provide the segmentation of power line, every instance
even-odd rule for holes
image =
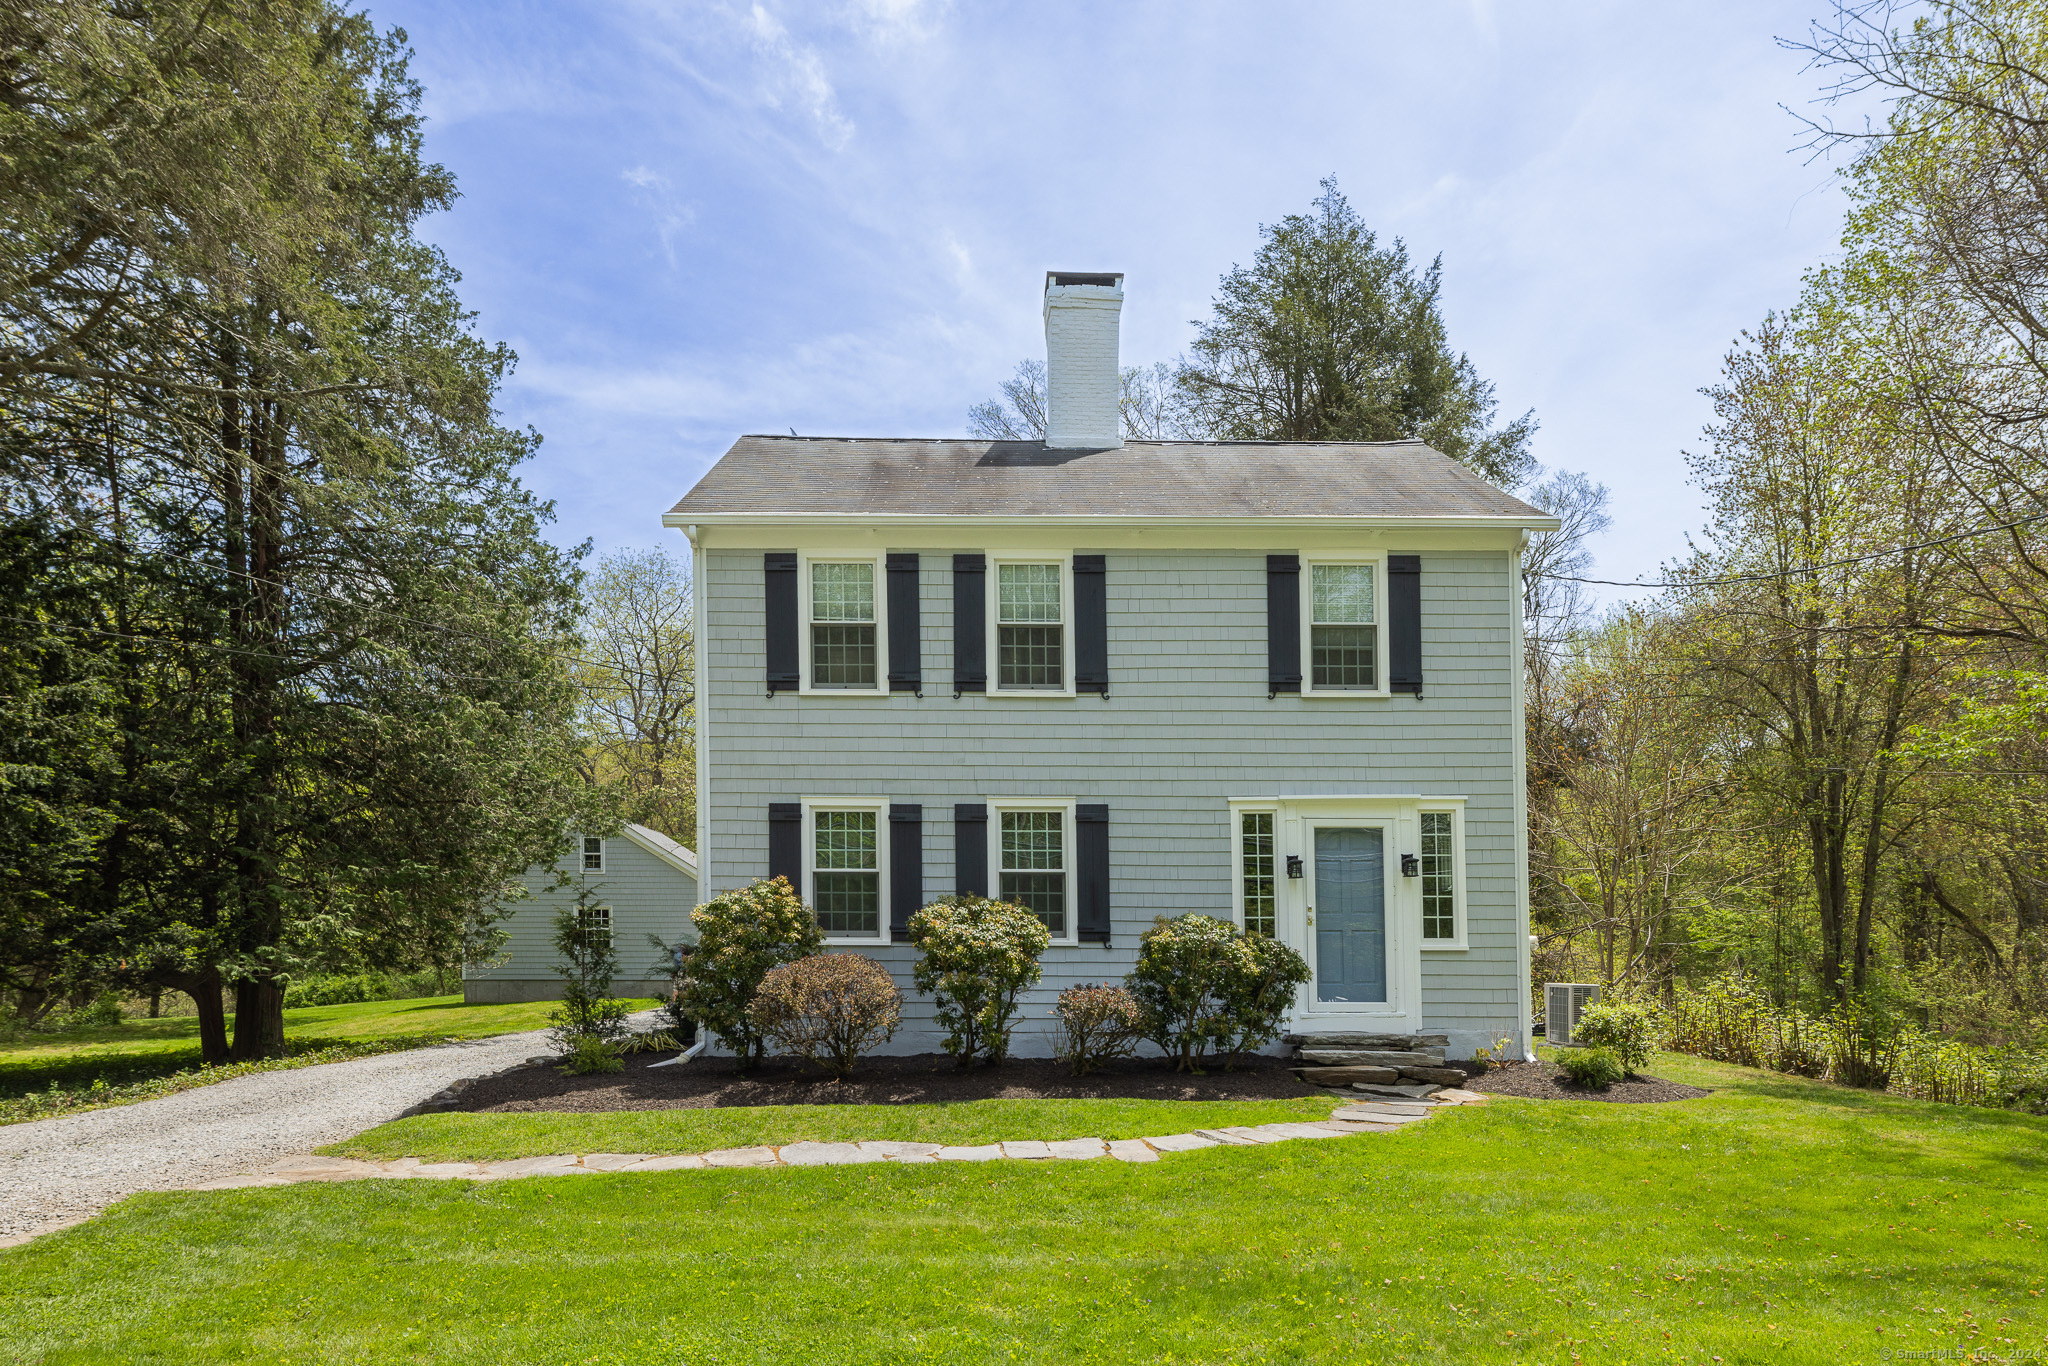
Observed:
[[[1998,533],[2048,519],[2048,513],[2040,513],[1998,525],[1975,529],[1950,536],[1783,571],[1775,571],[1705,580],[1657,581],[1616,581],[1537,571],[1531,577],[1592,585],[1660,589],[1712,587],[1775,580],[1816,573],[1827,569],[1865,563],[1920,549],[1933,548],[1980,536]]]

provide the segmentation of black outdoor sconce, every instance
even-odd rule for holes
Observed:
[[[1401,859],[1401,872],[1404,877],[1418,877],[1420,872],[1419,857],[1414,854],[1402,854]]]
[[[1291,879],[1301,879],[1304,875],[1303,857],[1299,855],[1288,855],[1286,859],[1286,876]]]

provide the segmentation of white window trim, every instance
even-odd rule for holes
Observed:
[[[819,811],[873,811],[876,815],[877,847],[878,927],[875,935],[857,936],[826,934],[826,944],[867,946],[890,943],[890,837],[888,821],[889,800],[885,798],[802,798],[802,898],[807,906],[815,908],[814,878],[815,868],[815,814]]]
[[[1074,946],[1078,944],[1078,918],[1075,833],[1077,800],[1072,799],[986,799],[987,809],[989,895],[999,899],[1001,895],[1001,817],[1004,812],[1055,811],[1062,813],[1062,834],[1064,893],[1066,912],[1066,934],[1051,938],[1051,946]]]
[[[1452,818],[1452,868],[1454,899],[1454,937],[1447,939],[1422,938],[1421,878],[1417,878],[1416,904],[1418,945],[1423,952],[1459,952],[1469,950],[1468,931],[1470,890],[1467,874],[1465,823],[1465,798],[1426,798],[1417,803],[1415,828],[1418,859],[1421,846],[1421,815],[1431,813],[1449,813]]]
[[[604,876],[608,870],[608,841],[603,838],[579,834],[576,840],[572,857],[576,860],[577,871],[584,877]],[[586,842],[593,838],[597,839],[599,865],[593,869],[587,865],[587,851]]]
[[[1059,551],[1034,554],[1018,553],[988,554],[985,561],[985,607],[986,695],[1010,698],[1075,698],[1074,621],[1074,593],[1071,551]],[[1023,688],[1002,688],[1000,663],[999,567],[1003,564],[1058,564],[1061,578],[1062,643],[1063,687],[1059,689]]]
[[[1275,939],[1282,938],[1282,911],[1286,877],[1285,856],[1281,849],[1280,817],[1278,803],[1232,803],[1229,807],[1231,862],[1232,911],[1235,923],[1241,932],[1248,932],[1244,882],[1244,843],[1243,816],[1250,814],[1267,814],[1274,816],[1275,902]]]
[[[1300,572],[1298,598],[1301,696],[1324,699],[1365,699],[1390,697],[1386,615],[1387,610],[1386,554],[1382,552],[1363,552],[1353,555],[1299,555]],[[1374,571],[1375,643],[1375,673],[1377,686],[1373,689],[1315,689],[1313,681],[1312,647],[1313,627],[1313,565],[1371,565]]]
[[[577,918],[579,931],[588,923],[583,916],[586,909],[593,920],[601,913],[603,923],[606,929],[609,947],[616,949],[617,922],[613,907],[608,903],[602,903],[583,908],[577,908]]]
[[[889,695],[886,556],[857,551],[834,553],[821,551],[798,553],[800,654],[799,695],[827,697],[868,697]],[[876,654],[876,685],[872,688],[815,687],[813,683],[812,652],[813,625],[812,612],[812,563],[868,563],[874,566]]]

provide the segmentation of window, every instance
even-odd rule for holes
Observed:
[[[995,579],[997,652],[996,688],[1003,691],[1066,691],[1066,620],[1063,563],[997,563]]]
[[[1318,563],[1310,565],[1309,622],[1309,687],[1311,691],[1379,691],[1376,600],[1376,565],[1369,563],[1340,564]]]
[[[1067,847],[1067,812],[1063,809],[1018,809],[997,811],[996,832],[998,847],[998,899],[1019,903],[1037,915],[1045,924],[1054,940],[1070,940]]]
[[[878,937],[881,927],[880,906],[881,875],[877,809],[841,810],[820,809],[812,811],[812,904],[823,932],[829,937]]]
[[[579,908],[577,918],[578,936],[585,948],[591,950],[609,950],[612,944],[613,927],[610,906],[590,906]]]
[[[1243,929],[1246,933],[1273,937],[1276,931],[1276,867],[1275,814],[1271,812],[1243,812],[1241,816],[1241,878]]]
[[[604,871],[604,841],[598,837],[584,836],[581,840],[581,868],[586,873],[600,873]]]
[[[876,565],[871,561],[809,561],[809,684],[812,689],[874,690],[878,688]]]
[[[1419,813],[1420,850],[1419,862],[1423,948],[1460,949],[1466,948],[1462,896],[1464,852],[1462,808],[1423,810]]]

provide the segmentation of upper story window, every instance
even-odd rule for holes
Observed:
[[[1376,563],[1313,563],[1309,566],[1307,691],[1323,692],[1381,691]]]
[[[1241,812],[1240,849],[1240,869],[1244,932],[1270,937],[1275,935],[1277,905],[1275,812]]]
[[[1043,920],[1054,941],[1071,940],[1067,813],[1065,809],[998,809],[995,814],[998,849],[998,899],[1019,903]]]
[[[809,686],[814,689],[872,690],[878,689],[877,600],[876,565],[871,561],[812,561],[808,565],[808,626]]]
[[[1064,691],[1067,687],[1065,566],[1059,562],[996,562],[995,581],[997,665],[995,684],[998,691]]]
[[[812,811],[811,901],[821,928],[828,937],[875,938],[881,931],[879,810],[817,808]]]
[[[602,873],[605,868],[604,840],[600,837],[584,836],[581,840],[581,870],[586,873]]]

